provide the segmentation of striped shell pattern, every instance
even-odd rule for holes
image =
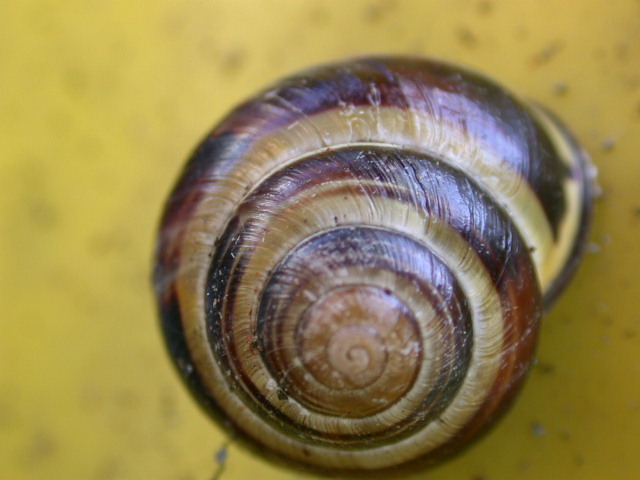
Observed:
[[[540,318],[573,273],[581,255],[591,208],[591,176],[587,157],[557,119],[539,107],[523,103],[488,79],[457,66],[427,59],[375,57],[322,66],[281,81],[235,109],[200,144],[186,166],[166,206],[159,235],[154,280],[162,326],[171,355],[187,385],[209,413],[246,444],[270,458],[329,471],[354,472],[427,465],[451,455],[488,428],[505,410],[522,384],[532,360]]]

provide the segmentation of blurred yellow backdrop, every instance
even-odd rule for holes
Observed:
[[[310,64],[370,52],[422,53],[458,61],[485,72],[524,95],[548,106],[568,123],[594,158],[602,188],[588,254],[573,284],[544,323],[537,364],[515,408],[493,432],[459,458],[415,478],[470,480],[533,479],[640,479],[640,312],[637,305],[640,276],[640,4],[638,0],[374,0],[40,1],[3,0],[0,9],[0,479],[149,479],[210,480],[217,472],[216,454],[227,440],[190,399],[166,357],[156,321],[149,281],[151,255],[160,208],[189,151],[211,126],[235,104],[277,78]],[[231,443],[220,479],[299,479],[301,474],[272,466]]]

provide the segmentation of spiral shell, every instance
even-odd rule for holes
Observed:
[[[592,201],[588,158],[557,120],[539,107],[524,104],[492,82],[463,68],[435,61],[412,58],[367,58],[316,68],[284,80],[235,109],[197,148],[168,201],[160,230],[154,280],[166,343],[184,380],[210,414],[255,449],[272,458],[333,471],[352,472],[431,464],[458,450],[499,418],[522,384],[533,356],[540,317],[572,275],[582,251]]]

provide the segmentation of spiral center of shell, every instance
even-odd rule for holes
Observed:
[[[422,347],[415,319],[406,305],[391,293],[377,287],[356,285],[335,288],[308,305],[300,320],[290,327],[295,329],[291,336],[269,337],[266,362],[271,365],[278,382],[289,395],[307,408],[329,415],[344,417],[360,417],[383,410],[398,401],[414,382],[420,363]],[[286,368],[298,364],[300,368]],[[295,383],[296,388],[287,388]]]
[[[334,290],[309,308],[298,329],[299,345],[304,365],[317,381],[332,389],[341,390],[352,390],[365,388],[377,381],[389,366],[389,355],[406,348],[413,352],[406,360],[405,368],[400,373],[404,384],[396,390],[405,391],[415,373],[418,339],[410,324],[411,318],[407,308],[393,295],[372,287],[348,287]]]

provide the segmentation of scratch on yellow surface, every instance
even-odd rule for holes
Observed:
[[[462,456],[429,472],[429,479],[640,479],[637,438],[640,433],[640,314],[636,304],[640,282],[640,160],[640,3],[636,0],[442,0],[384,1],[338,0],[82,1],[48,2],[4,0],[0,8],[0,479],[147,479],[210,480],[217,472],[216,454],[228,439],[192,403],[165,356],[153,309],[148,278],[155,227],[165,197],[186,156],[206,130],[237,102],[284,74],[318,62],[371,52],[423,53],[454,60],[484,71],[513,89],[551,108],[571,125],[598,165],[603,195],[598,204],[590,251],[574,282],[543,326],[537,366],[515,407],[497,429]],[[301,475],[268,464],[231,444],[219,479],[298,479]]]

